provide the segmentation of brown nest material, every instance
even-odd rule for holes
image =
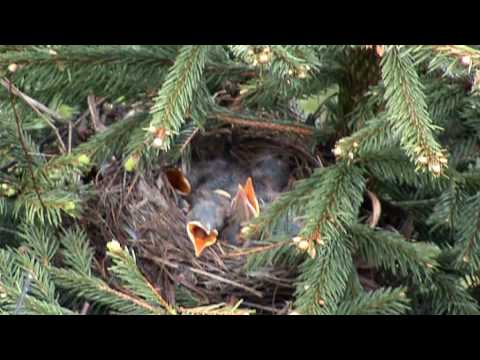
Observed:
[[[104,253],[106,242],[115,239],[122,244],[134,249],[141,269],[148,278],[171,304],[179,304],[179,289],[186,290],[202,304],[232,303],[242,299],[244,307],[255,308],[261,313],[279,313],[286,312],[293,295],[296,269],[270,267],[254,273],[245,272],[244,267],[248,254],[266,250],[273,245],[252,240],[247,247],[239,248],[221,241],[205,250],[199,258],[195,256],[193,245],[187,236],[185,202],[168,181],[165,171],[167,164],[160,164],[142,175],[126,173],[120,161],[113,161],[96,179],[95,183],[99,196],[92,202],[87,221],[91,237],[95,239],[100,253]],[[304,137],[281,136],[281,141],[269,132],[246,130],[223,128],[195,137],[191,142],[192,162],[214,157],[226,151],[241,161],[248,161],[251,152],[265,150],[287,154],[292,162],[292,177],[298,179],[309,175],[313,167],[320,166],[312,156]]]

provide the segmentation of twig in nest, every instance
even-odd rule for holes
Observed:
[[[182,145],[180,149],[180,152],[183,154],[186,148],[191,142],[193,139],[197,134],[200,130],[200,129],[198,126],[193,132],[186,140]]]
[[[271,250],[275,248],[281,247],[291,242],[290,240],[273,244],[269,245],[252,248],[235,252],[228,253],[223,256],[227,258],[232,258],[245,256],[250,255],[255,253],[264,252]]]
[[[33,170],[33,160],[28,149],[26,142],[24,138],[19,115],[16,108],[15,99],[15,95],[10,91],[11,95],[10,99],[13,110],[17,128],[17,132],[20,140],[21,145],[27,159],[28,167],[31,174],[34,189],[37,196],[42,207],[45,212],[47,211],[46,207],[40,195],[39,187],[38,187],[35,174]],[[12,85],[10,81],[10,86]]]
[[[183,314],[190,315],[248,315],[252,312],[249,310],[235,309],[229,310],[230,309],[221,308],[226,304],[220,303],[222,304],[218,304],[200,307],[192,308],[180,308],[180,310]]]
[[[26,102],[46,123],[51,127],[55,134],[59,143],[60,151],[64,154],[66,151],[66,147],[57,128],[55,126],[40,110],[54,117],[58,121],[62,117],[51,110],[47,107],[35,100],[29,97],[23,93],[14,86],[10,80],[3,78],[0,82],[0,84],[6,88],[10,93],[12,97],[17,96]]]
[[[242,303],[246,306],[256,308],[260,310],[266,311],[271,313],[274,314],[280,315],[285,313],[285,310],[283,309],[278,309],[273,307],[265,306],[253,303],[246,301],[245,301]]]
[[[276,124],[268,122],[259,121],[254,119],[244,119],[226,114],[214,113],[215,118],[219,120],[233,125],[249,127],[253,127],[259,129],[266,129],[272,131],[284,132],[297,134],[301,136],[305,136],[309,137],[314,134],[314,130],[306,127],[297,126],[293,125],[280,124]]]
[[[91,114],[90,105],[89,103],[89,108],[80,115],[75,121],[73,125],[74,127],[78,126],[78,125],[81,121],[86,119],[89,114]],[[100,98],[94,103],[95,107],[97,107],[103,104],[107,99],[108,98]],[[87,101],[88,103],[88,100]]]
[[[209,277],[220,282],[228,284],[244,290],[262,299],[263,294],[255,289],[251,288],[239,283],[232,280],[227,279],[211,273],[188,266],[184,266],[182,267],[194,273],[208,277]],[[179,265],[170,262],[166,260],[160,258],[156,256],[148,255],[143,255],[148,259],[156,263],[160,263],[161,265],[165,265],[173,268],[178,270]]]
[[[105,125],[100,122],[100,118],[97,106],[98,106],[95,100],[95,96],[90,94],[87,98],[87,99],[89,110],[91,117],[93,128],[95,132],[96,133],[104,131],[106,129]]]
[[[367,190],[368,195],[372,203],[372,207],[373,211],[371,215],[368,220],[368,223],[371,228],[375,228],[378,224],[381,214],[381,204],[378,198],[375,194],[370,191]]]

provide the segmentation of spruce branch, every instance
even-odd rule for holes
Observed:
[[[247,127],[251,127],[264,130],[269,130],[273,132],[293,133],[302,136],[311,137],[314,133],[314,129],[304,126],[276,123],[265,121],[260,121],[256,119],[246,118],[234,116],[227,114],[216,113],[212,115],[217,119],[223,122],[234,125],[239,126]]]
[[[420,284],[429,281],[435,269],[438,269],[439,265],[437,259],[440,254],[440,250],[436,245],[423,242],[408,242],[401,234],[384,230],[374,230],[365,225],[358,224],[351,227],[351,234],[356,252],[360,257],[370,265],[390,271],[394,275],[399,275],[405,277],[411,277],[414,282]]]
[[[43,112],[55,115],[57,121],[61,120],[61,116],[52,111],[42,104],[35,100],[27,96],[16,88],[10,80],[5,78],[0,80],[0,84],[7,88],[9,92],[13,95],[18,96],[28,104],[40,118],[44,120],[51,129],[53,130],[59,144],[61,153],[66,153],[66,148],[58,130],[54,124]]]
[[[128,289],[141,296],[150,303],[161,305],[169,314],[176,314],[176,310],[169,304],[144,276],[139,269],[137,265],[135,255],[127,249],[122,249],[118,242],[112,241],[107,244],[108,254],[113,259],[113,264],[110,269],[115,275],[119,277]]]
[[[457,233],[458,242],[455,247],[457,253],[456,266],[459,268],[463,268],[467,265],[471,270],[476,271],[480,268],[480,251],[479,247],[480,243],[480,192],[466,199],[463,205],[459,210],[459,215],[455,226]]]
[[[375,291],[362,294],[354,299],[341,304],[335,313],[337,315],[398,315],[405,314],[410,309],[409,305],[409,301],[406,295],[406,288],[382,288]]]
[[[11,95],[10,100],[13,110],[17,128],[17,134],[19,139],[26,158],[31,177],[33,184],[34,189],[40,203],[44,211],[47,212],[47,209],[44,203],[40,194],[40,188],[39,188],[33,168],[33,160],[31,156],[23,134],[20,117],[16,108],[15,96],[10,88]],[[12,86],[11,81],[9,86]]]
[[[151,128],[157,129],[155,134],[157,141],[159,147],[166,150],[170,149],[170,136],[178,133],[191,105],[195,91],[199,86],[210,48],[209,46],[184,46],[180,51],[173,66],[169,72],[166,79],[155,100],[155,104],[151,110],[153,117],[151,123]]]
[[[436,140],[433,132],[439,129],[433,122],[428,113],[426,99],[421,81],[415,68],[411,54],[405,50],[389,46],[381,62],[383,79],[385,86],[385,93],[387,121],[407,154],[416,165],[418,169],[427,170],[436,175],[443,174],[447,163],[447,159],[444,151]]]
[[[95,304],[101,305],[123,314],[146,314],[163,315],[165,311],[161,308],[155,307],[144,300],[138,297],[113,289],[100,279],[68,269],[52,268],[51,270],[54,281],[62,288],[70,294],[76,297],[90,301]]]
[[[311,257],[302,266],[296,292],[296,308],[302,313],[309,313],[326,314],[334,312],[347,287],[349,275],[353,269],[353,264],[350,252],[350,240],[346,229],[355,222],[362,202],[365,185],[365,181],[361,169],[341,163],[329,168],[323,173],[310,200],[306,206],[306,223],[299,235],[301,240],[297,246],[301,246],[302,242],[306,241],[306,247]]]
[[[469,46],[463,45],[432,45],[427,47],[440,54],[449,56],[454,58],[465,66],[480,68],[480,51]]]

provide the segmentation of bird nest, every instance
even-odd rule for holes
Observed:
[[[115,239],[125,246],[134,249],[140,269],[171,304],[183,303],[186,295],[194,298],[198,304],[236,303],[242,299],[242,306],[256,309],[258,313],[273,313],[278,314],[288,312],[294,292],[294,281],[298,271],[294,268],[270,266],[254,272],[246,271],[245,264],[250,254],[268,250],[265,242],[252,240],[240,246],[222,241],[221,236],[215,244],[196,256],[192,242],[187,233],[188,202],[172,183],[171,169],[182,169],[188,173],[184,163],[176,164],[160,164],[141,174],[126,172],[120,161],[113,160],[94,181],[98,196],[90,204],[89,218],[88,222],[91,236],[97,240],[99,254],[104,252],[106,242]],[[241,163],[250,161],[252,155],[263,152],[287,154],[290,167],[289,179],[299,179],[309,175],[312,168],[318,166],[305,137],[291,135],[275,136],[272,132],[230,127],[217,129],[194,137],[191,143],[191,163],[223,157],[227,152],[230,158]]]

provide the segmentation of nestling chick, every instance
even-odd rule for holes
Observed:
[[[232,244],[237,244],[242,242],[241,229],[246,224],[253,218],[258,216],[260,212],[259,202],[258,202],[253,184],[252,178],[250,176],[244,186],[238,184],[238,190],[236,195],[232,201],[231,212],[228,219],[227,224],[222,234],[222,238]]]
[[[262,153],[254,160],[251,166],[251,172],[253,179],[257,196],[263,204],[268,204],[275,200],[285,189],[288,185],[290,172],[290,166],[287,160],[282,158],[280,155],[274,155],[267,153]]]
[[[200,256],[205,249],[214,244],[220,238],[237,245],[242,242],[241,229],[253,218],[260,214],[260,200],[263,208],[275,200],[288,184],[289,168],[289,163],[280,157],[267,153],[263,153],[254,159],[251,165],[241,168],[238,164],[221,159],[199,162],[195,164],[188,179],[176,172],[171,172],[170,177],[176,185],[178,191],[186,196],[191,205],[191,209],[188,215],[186,228],[188,236],[194,245],[196,257]]]
[[[223,160],[219,159],[207,162],[199,162],[193,170],[192,191],[190,198],[192,208],[188,216],[187,233],[195,248],[196,256],[200,256],[204,249],[216,243],[219,235],[232,217],[236,217],[236,209],[243,206],[246,212],[258,213],[258,201],[256,200],[251,179],[247,180],[249,174],[235,164],[230,164]],[[241,184],[245,184],[244,188]]]
[[[245,242],[243,229],[253,217],[257,217],[260,213],[261,209],[264,210],[286,189],[289,181],[290,167],[288,161],[277,155],[273,155],[269,153],[262,153],[255,158],[250,166],[250,172],[252,176],[249,180],[244,189],[240,187],[236,197],[238,204],[232,208],[232,213],[227,226],[222,234],[227,241],[234,244]]]
[[[229,194],[219,190],[217,191],[202,191],[195,196],[195,201],[192,205],[192,209],[188,215],[187,226],[187,233],[194,246],[196,257],[200,256],[203,251],[208,247],[216,243],[219,232],[224,226],[225,220],[229,214],[231,201]]]

